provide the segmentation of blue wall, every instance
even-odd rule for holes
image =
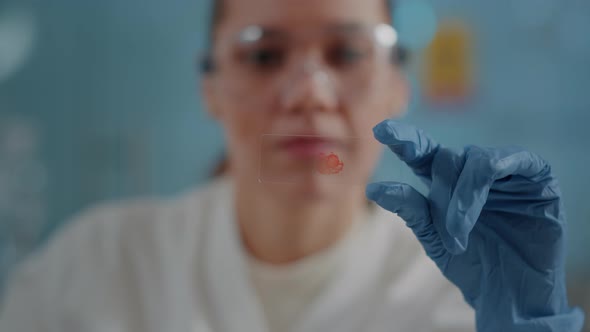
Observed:
[[[43,229],[49,233],[71,214],[99,200],[149,194],[170,194],[204,181],[223,147],[221,131],[205,114],[199,101],[194,55],[203,45],[203,28],[208,16],[203,1],[109,0],[96,1],[80,0],[0,0],[0,11],[17,6],[31,11],[37,19],[38,35],[33,55],[21,70],[0,84],[0,115],[18,115],[34,122],[42,139],[40,157],[49,173],[46,195],[48,211]],[[590,17],[590,1],[559,1],[552,17],[540,26],[520,26],[526,17],[514,15],[510,0],[484,1],[431,1],[441,17],[457,16],[469,22],[475,31],[479,89],[470,103],[452,108],[441,108],[428,104],[421,96],[415,73],[408,73],[414,85],[414,98],[406,120],[423,128],[439,141],[449,146],[458,147],[468,143],[487,145],[518,144],[529,148],[550,160],[562,183],[570,224],[570,266],[575,270],[590,269],[590,253],[586,240],[590,235],[590,177],[586,171],[590,161],[590,132],[587,128],[590,118],[590,55],[584,56],[577,51],[588,49],[587,30],[570,28],[566,24],[573,13],[582,13],[587,21]],[[574,41],[563,45],[565,29]]]

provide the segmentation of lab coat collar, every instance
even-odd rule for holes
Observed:
[[[235,221],[234,206],[234,192],[231,181],[227,179],[221,179],[214,187],[213,197],[211,201],[212,215],[207,221],[205,252],[205,277],[207,297],[212,309],[214,331],[229,332],[238,331],[251,332],[269,332],[265,323],[262,309],[257,300],[254,289],[250,285],[245,258],[241,247],[239,235]]]
[[[317,301],[313,303],[296,332],[337,331],[341,332],[350,331],[368,331],[371,319],[376,308],[384,294],[377,294],[380,288],[375,286],[384,280],[380,280],[382,268],[385,264],[386,254],[391,246],[391,231],[386,224],[379,222],[375,214],[369,214],[365,222],[369,224],[362,229],[361,239],[348,252],[342,273],[329,285],[324,294],[320,294]]]
[[[206,242],[205,270],[209,302],[213,309],[212,314],[216,320],[214,328],[219,327],[223,331],[269,332],[262,309],[257,299],[255,291],[249,281],[246,259],[242,247],[233,207],[234,193],[231,182],[224,179],[217,188],[216,198],[212,200],[213,215],[209,218]],[[369,227],[363,229],[362,244],[349,251],[342,273],[318,297],[301,319],[300,324],[293,332],[340,331],[366,331],[371,314],[382,295],[374,293],[380,288],[374,286],[379,282],[380,273],[391,244],[391,232],[386,223],[382,223],[372,216]]]

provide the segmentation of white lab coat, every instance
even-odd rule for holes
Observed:
[[[228,179],[216,181],[202,189],[189,192],[170,200],[141,200],[108,204],[91,209],[75,219],[71,225],[60,232],[48,246],[23,264],[13,276],[4,303],[0,308],[0,332],[162,332],[191,331],[214,332],[268,332],[260,305],[245,271],[245,259],[233,216],[231,183]],[[377,208],[372,220],[368,241],[352,250],[341,273],[317,298],[292,332],[411,332],[474,331],[474,312],[464,302],[459,291],[445,279],[426,255],[413,235],[397,216]]]

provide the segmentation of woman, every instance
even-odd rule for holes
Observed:
[[[474,331],[476,324],[479,331],[580,331],[583,314],[567,305],[563,268],[564,220],[556,182],[544,160],[525,151],[514,149],[495,150],[470,147],[458,154],[439,146],[420,131],[400,123],[382,120],[399,115],[408,101],[409,89],[397,65],[398,53],[388,2],[377,0],[225,0],[217,3],[210,54],[204,62],[203,92],[211,114],[223,125],[228,145],[230,175],[203,188],[166,201],[144,200],[100,206],[83,214],[44,251],[22,266],[13,278],[0,321],[0,331],[270,331]],[[363,188],[373,170],[385,143],[431,187],[428,199],[406,184],[376,183]],[[332,153],[346,162],[329,176],[314,172],[319,153]],[[373,128],[375,139],[364,139]],[[366,196],[380,205],[367,204]]]

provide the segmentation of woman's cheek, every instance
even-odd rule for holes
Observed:
[[[265,130],[267,120],[262,117],[257,113],[247,114],[249,113],[243,113],[232,116],[230,128],[231,128],[230,139],[234,146],[238,151],[243,152],[249,156],[247,159],[249,160],[257,158],[251,158],[252,155],[257,153],[260,148],[260,139],[261,135],[266,134]]]
[[[228,114],[227,123],[228,127],[231,128],[232,133],[237,139],[244,140],[249,140],[253,138],[257,137],[261,134],[262,128],[261,129],[263,118],[262,120],[258,113],[242,110],[238,110]]]
[[[359,110],[353,114],[350,120],[353,134],[353,136],[366,137],[372,137],[372,128],[385,118],[385,113],[381,112],[372,105],[367,105],[365,109]]]

